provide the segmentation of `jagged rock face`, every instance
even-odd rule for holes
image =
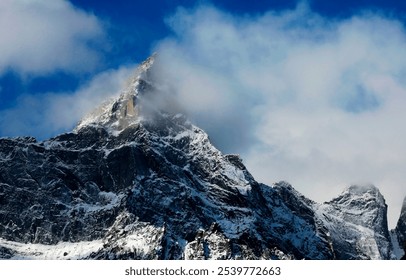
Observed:
[[[328,229],[332,238],[335,254],[338,259],[393,259],[392,246],[388,229],[387,216],[387,206],[383,197],[377,188],[373,186],[351,186],[339,196],[331,201],[318,206],[316,211]]]
[[[406,246],[406,197],[403,202],[399,219],[395,228],[395,229],[391,230],[391,237],[392,237],[395,254],[397,259],[399,259],[405,254],[406,254],[405,250],[404,250]]]
[[[0,140],[2,155],[1,170],[8,176],[3,176],[1,185],[2,203],[1,221],[8,221],[0,226],[2,238],[12,241],[26,243],[56,244],[60,242],[76,242],[103,239],[104,247],[91,254],[90,258],[133,258],[148,259],[211,258],[222,259],[237,258],[250,259],[275,257],[272,252],[282,242],[292,239],[291,244],[282,246],[285,252],[295,251],[300,257],[323,258],[329,257],[310,250],[301,250],[301,234],[307,226],[306,221],[294,216],[270,187],[257,184],[236,155],[223,155],[211,145],[207,136],[203,131],[191,125],[181,116],[165,117],[158,124],[143,122],[124,130],[114,137],[101,127],[90,126],[82,128],[78,133],[65,134],[39,144],[31,139]],[[293,220],[297,220],[298,228],[285,229]],[[272,210],[274,202],[280,204]],[[292,231],[289,236],[285,236],[286,231]],[[284,232],[275,233],[284,228]]]
[[[397,233],[398,231],[399,240],[399,244],[404,244],[402,243],[406,242],[406,198],[405,198],[402,205],[400,217],[397,224],[396,229]]]
[[[272,232],[274,237],[277,241],[283,251],[291,253],[298,259],[334,259],[334,253],[331,247],[331,243],[324,227],[318,220],[312,208],[315,203],[301,195],[289,184],[285,182],[279,182],[270,187],[261,184],[261,193],[258,195],[262,195],[270,212],[271,218],[268,223],[264,226],[268,232]]]
[[[72,258],[113,259],[314,259],[389,258],[390,246],[387,242],[386,206],[378,191],[370,188],[358,190],[352,188],[333,201],[320,205],[302,196],[287,183],[282,182],[269,186],[256,182],[237,155],[224,155],[212,145],[206,133],[189,122],[185,116],[162,110],[163,106],[153,107],[148,94],[159,96],[159,89],[150,72],[154,61],[154,56],[140,66],[134,78],[120,96],[105,103],[83,119],[73,131],[42,142],[30,138],[0,139],[0,258],[28,258],[63,259]],[[362,239],[367,230],[367,241],[375,242],[378,249],[368,252]]]

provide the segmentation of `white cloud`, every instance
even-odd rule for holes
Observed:
[[[89,46],[101,43],[104,37],[102,25],[95,16],[86,13],[76,8],[67,1],[63,0],[1,0],[0,5],[0,74],[6,70],[11,69],[22,74],[46,74],[56,70],[62,70],[72,72],[79,72],[91,70],[99,63],[100,56]]]
[[[109,98],[115,96],[120,93],[126,83],[134,70],[134,67],[123,67],[116,70],[109,70],[99,74],[92,79],[89,83],[79,88],[76,92],[56,93],[50,93],[31,95],[24,95],[19,98],[16,107],[0,111],[0,134],[10,136],[20,136],[27,135],[36,137],[43,139],[71,130],[78,121],[88,112],[96,107]]]
[[[208,131],[216,145],[224,151],[241,153],[249,169],[259,181],[270,183],[280,180],[287,180],[307,196],[321,202],[332,198],[342,191],[345,184],[371,182],[380,188],[390,206],[390,221],[392,227],[398,217],[402,200],[406,193],[404,186],[406,182],[406,129],[403,123],[406,116],[406,33],[400,21],[380,15],[366,12],[346,19],[332,20],[316,15],[304,5],[299,5],[295,10],[280,12],[271,12],[255,17],[230,15],[210,7],[201,7],[193,11],[180,9],[168,22],[176,35],[163,41],[158,46],[161,76],[171,83],[180,103],[186,108],[196,123]]]

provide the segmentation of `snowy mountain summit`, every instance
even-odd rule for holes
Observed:
[[[119,97],[115,99],[113,98],[103,103],[92,112],[84,117],[78,124],[74,130],[77,131],[86,126],[91,125],[101,125],[106,127],[108,126],[118,131],[121,131],[131,125],[137,123],[140,117],[140,104],[139,100],[144,92],[153,90],[152,89],[151,81],[149,79],[149,70],[153,64],[155,59],[155,55],[150,57],[138,67],[134,76],[129,82],[126,89],[124,89]]]
[[[246,168],[238,155],[225,155],[212,145],[207,134],[194,125],[165,98],[164,88],[154,74],[154,61],[159,58],[151,57],[140,65],[127,87],[115,98],[106,101],[80,121],[74,131],[40,142],[31,137],[0,138],[0,258],[5,259],[395,259],[402,252],[394,243],[401,244],[405,239],[404,229],[406,206],[403,210],[397,228],[389,233],[386,218],[387,205],[375,186],[352,186],[330,202],[319,204],[301,195],[288,182],[279,182],[270,186],[257,182]]]

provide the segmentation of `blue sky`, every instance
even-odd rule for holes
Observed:
[[[139,63],[156,50],[159,54],[159,74],[176,89],[175,99],[185,108],[192,120],[208,132],[215,145],[226,153],[239,153],[250,170],[258,180],[269,184],[279,180],[288,180],[301,192],[317,201],[325,201],[338,194],[346,186],[353,183],[373,183],[381,189],[391,207],[391,224],[396,220],[405,191],[406,177],[406,130],[404,126],[406,99],[406,3],[402,1],[270,1],[219,1],[153,0],[149,1],[35,0],[30,1],[2,0],[0,4],[0,127],[0,137],[30,135],[43,139],[71,130],[80,117],[107,98],[117,93]]]

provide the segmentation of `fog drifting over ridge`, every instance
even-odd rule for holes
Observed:
[[[271,11],[255,17],[230,15],[210,6],[205,6],[192,10],[179,9],[176,14],[166,20],[176,34],[158,43],[156,49],[159,54],[160,77],[169,82],[179,101],[195,123],[207,131],[215,145],[226,153],[239,153],[250,171],[258,181],[270,184],[275,181],[286,180],[306,196],[319,202],[328,201],[350,184],[374,184],[381,190],[389,207],[390,228],[394,227],[399,216],[401,204],[406,192],[405,187],[406,145],[406,129],[402,123],[406,113],[406,31],[399,21],[371,12],[364,12],[350,18],[331,20],[314,13],[305,5],[301,4],[294,10],[279,12]]]

